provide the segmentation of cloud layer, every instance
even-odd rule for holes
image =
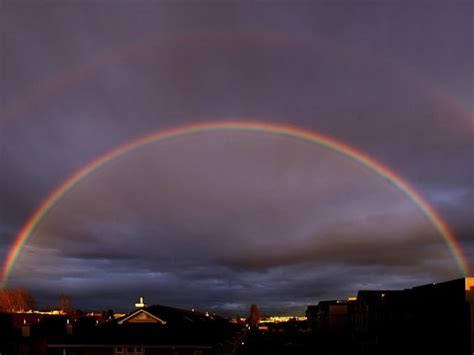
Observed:
[[[473,192],[474,188],[472,104],[472,4],[468,2],[354,4],[321,2],[293,5],[285,4],[227,2],[222,4],[150,2],[37,2],[6,0],[0,6],[0,257],[4,257],[17,232],[45,197],[66,178],[104,152],[137,137],[171,127],[213,119],[249,119],[289,124],[326,134],[365,152],[404,177],[433,205],[454,232],[468,260],[474,260]],[[350,160],[316,146],[267,134],[227,133],[192,136],[150,146],[119,159],[82,181],[50,212],[23,251],[10,283],[32,289],[40,301],[52,303],[59,292],[70,293],[79,307],[129,307],[139,293],[147,293],[152,302],[211,308],[231,313],[245,311],[254,301],[270,312],[302,311],[307,303],[330,297],[343,297],[362,288],[408,287],[425,282],[440,281],[460,276],[446,246],[416,207],[397,189]]]

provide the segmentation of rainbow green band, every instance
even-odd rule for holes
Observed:
[[[455,237],[437,213],[420,194],[397,174],[360,151],[326,136],[299,128],[278,124],[265,123],[246,121],[227,121],[223,122],[209,122],[186,125],[161,131],[133,140],[102,155],[72,175],[56,188],[40,205],[24,225],[16,237],[7,255],[2,272],[2,286],[5,287],[21,251],[30,238],[34,230],[53,206],[57,204],[63,197],[70,190],[84,178],[104,166],[111,161],[148,144],[187,135],[204,132],[219,131],[241,131],[262,132],[291,137],[322,146],[348,157],[368,168],[387,180],[410,198],[425,215],[446,243],[463,275],[468,275],[468,264]]]

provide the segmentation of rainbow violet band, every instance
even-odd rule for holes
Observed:
[[[468,264],[455,237],[437,213],[420,194],[397,174],[379,163],[364,153],[334,139],[320,134],[299,128],[286,125],[247,121],[217,121],[191,124],[156,132],[134,140],[119,146],[97,158],[72,175],[57,187],[39,206],[23,226],[14,241],[7,255],[2,271],[2,286],[5,287],[21,251],[31,236],[34,230],[50,210],[69,191],[84,178],[104,166],[111,161],[148,144],[178,137],[197,133],[219,131],[242,131],[261,132],[290,137],[325,147],[330,150],[341,154],[352,159],[376,173],[396,187],[415,203],[428,219],[443,239],[451,252],[459,268],[464,275],[468,275]]]

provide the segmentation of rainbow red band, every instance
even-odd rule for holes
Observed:
[[[229,131],[229,130],[261,132],[292,137],[325,147],[350,158],[378,174],[395,186],[414,202],[428,219],[446,243],[463,275],[468,275],[468,264],[455,237],[437,213],[420,194],[397,174],[360,151],[326,136],[299,128],[277,124],[243,121],[226,121],[224,122],[209,122],[192,124],[157,132],[134,140],[118,147],[99,157],[72,175],[49,194],[24,225],[16,237],[14,242],[7,255],[2,272],[2,286],[5,287],[21,251],[30,238],[34,230],[55,204],[70,190],[84,178],[113,160],[136,149],[148,144],[181,136],[213,131]]]

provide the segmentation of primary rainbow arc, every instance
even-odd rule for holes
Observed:
[[[415,203],[428,219],[446,243],[463,275],[468,275],[468,264],[455,237],[446,224],[434,209],[413,187],[394,172],[373,159],[366,154],[332,138],[300,128],[279,124],[245,121],[217,121],[191,124],[156,132],[152,134],[133,140],[102,155],[73,174],[49,194],[23,226],[14,241],[7,255],[2,271],[2,287],[5,287],[21,251],[30,238],[34,230],[55,204],[70,190],[84,178],[113,160],[136,149],[148,144],[173,138],[202,132],[219,131],[248,131],[268,133],[295,138],[325,147],[350,158],[378,174],[400,190]]]

